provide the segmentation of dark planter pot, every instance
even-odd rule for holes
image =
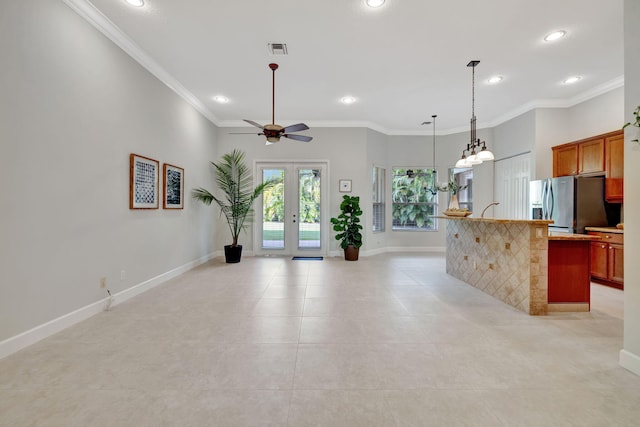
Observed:
[[[359,252],[359,248],[354,247],[353,245],[349,245],[344,250],[345,260],[348,261],[356,261],[358,260]]]
[[[242,249],[242,245],[239,245],[234,247],[230,245],[225,245],[224,247],[225,255],[225,259],[226,263],[239,263],[241,259]]]

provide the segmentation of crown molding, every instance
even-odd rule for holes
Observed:
[[[88,0],[64,0],[62,1],[92,25],[157,78],[218,127],[252,127],[245,122],[238,120],[220,120],[194,95],[188,90],[175,78],[165,70],[137,44],[104,15]],[[477,129],[481,129],[495,127],[537,108],[569,108],[610,91],[624,86],[624,76],[620,76],[568,99],[550,99],[534,100],[512,110],[488,122],[478,124]],[[305,121],[311,127],[367,128],[386,135],[407,136],[415,136],[432,135],[427,131],[415,130],[390,129],[369,121]],[[462,126],[438,131],[437,135],[449,135],[468,131],[468,127]],[[261,123],[269,123],[268,119]],[[297,123],[294,119],[290,123]]]
[[[213,123],[217,125],[219,121],[215,115],[194,95],[188,90],[175,78],[165,70],[149,55],[137,44],[118,27],[95,7],[92,3],[86,0],[63,0],[63,2],[108,38],[152,74],[209,120]]]

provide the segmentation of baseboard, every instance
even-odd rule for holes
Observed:
[[[109,303],[109,298],[105,298],[52,320],[15,336],[9,338],[0,342],[0,359],[17,352],[39,341],[91,317],[105,310]],[[110,305],[114,306],[138,295],[191,269],[208,261],[214,257],[217,253],[212,253],[143,282],[117,293],[112,296]]]
[[[619,359],[619,363],[622,367],[639,376],[640,376],[640,356],[639,356],[628,351],[624,349],[620,351]]]
[[[446,247],[387,247],[385,252],[421,252],[428,253],[426,252],[437,253],[446,253]]]

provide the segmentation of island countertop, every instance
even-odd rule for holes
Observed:
[[[518,224],[541,225],[548,225],[554,222],[551,220],[533,220],[513,219],[491,218],[479,218],[456,216],[449,216],[443,215],[441,216],[436,216],[435,218],[451,220],[469,221],[478,222],[483,222],[501,224]]]

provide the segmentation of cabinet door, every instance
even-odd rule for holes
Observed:
[[[553,177],[576,175],[578,168],[578,144],[572,144],[574,145],[562,146],[553,148]]]
[[[620,203],[623,202],[623,188],[624,166],[624,134],[621,134],[609,137],[605,139],[606,157],[606,170],[605,193],[605,197],[608,202]]]
[[[590,247],[590,271],[592,276],[604,279],[608,279],[608,251],[609,245],[606,243],[599,242],[591,242]]]
[[[585,174],[597,172],[603,172],[605,169],[605,165],[604,158],[605,150],[604,137],[580,143],[578,150],[578,174]]]
[[[608,279],[614,282],[622,284],[624,281],[623,256],[624,250],[623,245],[619,244],[614,244],[609,244],[608,267]]]

